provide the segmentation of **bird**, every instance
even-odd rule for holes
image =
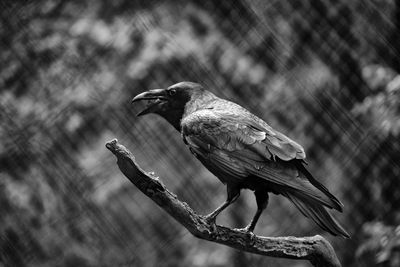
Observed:
[[[255,196],[257,210],[251,221],[242,231],[253,234],[256,225],[262,213],[267,207],[270,193],[283,196],[290,200],[299,210],[303,215],[311,219],[322,229],[335,236],[350,237],[346,231],[326,209],[332,209],[343,212],[343,205],[323,184],[316,180],[306,168],[306,155],[303,147],[282,133],[274,129],[263,120],[238,104],[218,97],[198,83],[183,81],[162,89],[154,89],[143,92],[135,96],[131,102],[147,101],[146,107],[136,115],[141,116],[152,113],[159,115],[172,125],[180,133],[184,143],[199,161],[226,186],[227,192],[226,201],[212,212],[204,217],[207,222],[215,227],[217,216],[238,198],[242,189],[252,190]]]

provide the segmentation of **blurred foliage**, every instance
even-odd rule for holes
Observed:
[[[370,78],[371,88],[376,88],[377,93],[376,93],[365,98],[364,101],[354,107],[354,113],[359,115],[361,120],[364,119],[366,124],[368,123],[383,135],[387,136],[391,135],[395,136],[399,136],[400,132],[400,105],[399,107],[400,99],[400,75],[394,76],[391,70],[387,70],[379,67],[369,76]],[[377,88],[382,87],[382,90]]]
[[[345,266],[397,266],[400,190],[399,140],[400,48],[400,0],[371,1],[317,0],[272,1],[250,0],[230,1],[125,1],[80,1],[42,0],[38,1],[4,1],[0,3],[0,205],[0,264],[10,266],[310,266],[305,262],[274,259],[244,253],[196,239],[139,192],[119,172],[112,157],[103,146],[106,141],[115,137],[132,150],[142,166],[157,173],[169,188],[201,214],[207,214],[225,199],[225,189],[185,148],[176,132],[159,117],[136,118],[137,107],[130,106],[130,99],[139,92],[150,88],[165,87],[183,80],[199,82],[218,95],[238,102],[303,145],[306,149],[310,171],[346,204],[344,214],[335,214],[352,236],[350,240],[328,237]],[[310,235],[322,232],[281,197],[273,197],[256,230],[257,235]],[[219,218],[218,223],[234,227],[243,227],[254,214],[255,202],[251,193],[243,192],[239,201]]]
[[[363,226],[363,232],[365,236],[366,240],[357,250],[357,258],[365,267],[372,263],[376,264],[378,266],[385,266],[394,267],[400,265],[400,226],[394,227],[385,225],[380,222],[373,222],[371,223],[365,223]]]

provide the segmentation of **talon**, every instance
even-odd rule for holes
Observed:
[[[253,241],[254,241],[254,240],[256,236],[252,231],[247,231],[247,234],[250,235],[250,240]]]
[[[246,228],[235,228],[232,230],[239,231],[245,233],[251,233],[253,232],[249,231],[248,227],[244,227]]]
[[[249,236],[249,238],[251,241],[255,241],[254,240],[256,236],[250,228],[251,227],[247,226],[244,228],[236,228],[232,230],[234,230],[242,232]]]
[[[245,228],[238,228],[232,229],[238,231],[239,231],[247,235],[248,239],[247,242],[248,242],[252,245],[254,244],[256,236],[250,229],[247,225]]]
[[[204,220],[209,224],[215,224],[216,221],[214,216],[213,216],[205,215],[207,216],[203,216]]]
[[[210,216],[208,215],[203,217],[206,223],[209,224],[212,230],[212,232],[217,232],[216,221],[216,220],[215,216]]]

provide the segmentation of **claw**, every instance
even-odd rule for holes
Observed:
[[[204,215],[204,219],[207,224],[211,226],[210,227],[213,233],[217,232],[216,221],[216,220],[215,216],[206,215],[205,217]]]
[[[250,230],[250,225],[249,225],[244,228],[236,228],[232,230],[234,230],[242,232],[249,236],[249,240],[253,243],[256,236],[253,232],[254,231]]]

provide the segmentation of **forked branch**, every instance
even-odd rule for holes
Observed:
[[[215,229],[204,220],[203,216],[199,215],[190,208],[187,203],[181,201],[161,183],[159,179],[152,174],[144,171],[140,167],[136,162],[132,153],[115,139],[106,143],[106,147],[117,157],[117,163],[122,173],[140,190],[195,236],[199,238],[229,246],[239,250],[267,256],[303,260],[309,260],[314,266],[321,267],[341,267],[340,263],[332,247],[328,241],[321,236],[318,235],[310,237],[274,237],[252,236],[246,233],[240,231],[217,225]]]

